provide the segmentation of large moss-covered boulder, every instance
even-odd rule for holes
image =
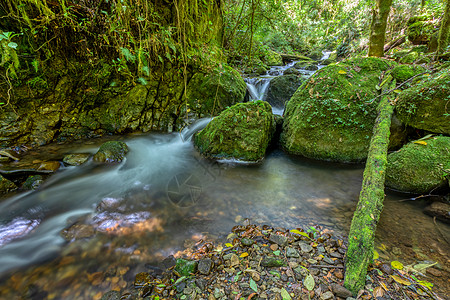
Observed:
[[[264,158],[265,153],[275,129],[275,122],[271,107],[267,102],[261,101],[240,103],[233,106],[223,112],[209,123],[203,130],[196,134],[194,142],[200,153],[208,157],[223,159],[228,159],[232,158],[247,161],[259,161]]]
[[[198,117],[213,116],[218,114],[227,107],[243,101],[246,93],[246,84],[238,72],[232,68],[226,65],[223,65],[215,69],[210,73],[196,73],[189,82],[187,87],[186,96],[189,110],[193,112]]]
[[[426,15],[420,16],[414,16],[409,19],[408,24],[407,33],[408,39],[411,43],[416,45],[421,44],[427,44],[430,42],[432,35],[438,31],[439,29],[437,21],[431,17]]]
[[[267,96],[266,101],[273,107],[279,108],[284,107],[286,101],[288,101],[292,96],[301,84],[305,81],[305,77],[299,76],[292,74],[288,75],[279,76],[271,80],[267,92]]]
[[[425,130],[436,133],[450,134],[450,68],[448,68],[432,76],[424,76],[421,82],[406,90],[401,92],[398,96],[396,102],[396,112],[399,119],[406,124],[415,128]]]
[[[118,141],[109,141],[105,143],[103,143],[95,155],[94,153],[93,159],[94,161],[104,163],[115,163],[122,162],[125,157],[125,155],[128,151],[128,146],[124,142]]]
[[[283,129],[281,140],[282,147],[289,153],[297,154],[316,159],[343,162],[355,162],[362,161],[366,158],[376,114],[376,108],[379,101],[377,87],[381,73],[396,64],[380,58],[356,58],[325,67],[318,71],[298,89],[291,99],[286,105]]]
[[[425,193],[441,186],[448,185],[448,180],[446,177],[450,168],[450,137],[439,136],[424,140],[415,141],[406,145],[399,150],[388,155],[388,164],[386,172],[386,186],[392,189],[399,191],[413,193]]]

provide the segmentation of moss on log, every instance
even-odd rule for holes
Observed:
[[[372,138],[370,144],[359,201],[352,220],[348,241],[348,250],[346,256],[346,269],[344,282],[344,286],[354,294],[364,287],[368,266],[372,259],[373,253],[375,233],[378,221],[383,207],[384,195],[385,172],[387,164],[387,154],[390,132],[391,118],[393,111],[393,107],[390,102],[388,96],[384,96],[378,106],[378,116],[375,123]]]

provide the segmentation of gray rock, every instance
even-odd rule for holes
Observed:
[[[293,257],[296,258],[300,257],[300,256],[299,252],[294,248],[288,247],[286,249],[286,256],[289,258]]]
[[[241,240],[241,244],[244,246],[248,247],[253,245],[254,243],[255,242],[251,239],[247,238],[242,238]]]
[[[330,291],[328,291],[326,292],[322,294],[321,294],[320,298],[321,300],[325,300],[334,299],[334,296],[332,292]]]
[[[120,292],[116,291],[110,291],[106,293],[101,297],[101,300],[119,300],[121,296]]]
[[[270,241],[279,245],[280,246],[285,246],[287,243],[288,239],[287,237],[275,234],[271,234],[269,238],[269,242]]]
[[[210,258],[200,259],[198,266],[198,270],[201,274],[205,275],[209,275],[212,269],[214,264],[212,260]]]
[[[303,242],[300,242],[299,245],[301,249],[302,252],[308,253],[312,251],[313,250],[312,246]]]
[[[326,256],[325,256],[323,260],[327,263],[331,265],[334,265],[335,263],[335,261],[330,258]]]
[[[347,289],[341,285],[333,283],[331,286],[333,293],[337,296],[341,298],[347,298],[352,296],[352,293]]]

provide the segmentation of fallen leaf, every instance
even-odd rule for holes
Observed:
[[[289,300],[293,299],[291,297],[285,288],[282,288],[281,291],[281,295],[283,300]]]
[[[339,70],[338,73],[341,74],[346,74],[348,73],[344,70]]]
[[[233,247],[233,244],[229,243],[226,243],[225,246],[228,247]]]
[[[246,252],[243,253],[239,256],[242,258],[244,258],[250,255]]]
[[[403,279],[400,277],[396,275],[391,275],[389,276],[395,280],[395,281],[399,283],[407,286],[412,285],[410,284],[412,283],[407,280]]]
[[[377,260],[379,257],[379,253],[375,250],[373,250],[373,260]]]
[[[314,289],[315,285],[314,277],[310,274],[305,278],[303,283],[308,290],[311,291]]]
[[[427,142],[423,141],[414,141],[415,144],[426,145],[427,145]]]
[[[404,266],[403,265],[401,262],[397,261],[392,261],[391,263],[391,267],[394,269],[402,270]]]
[[[417,264],[413,266],[413,270],[417,272],[422,272],[426,270],[428,268],[433,266],[437,264],[437,262],[430,264]]]
[[[376,287],[373,291],[373,296],[376,298],[385,296],[384,295],[384,291],[382,287],[380,286],[378,287]]]
[[[251,289],[257,293],[258,292],[258,288],[256,282],[252,279],[250,279],[249,285]]]

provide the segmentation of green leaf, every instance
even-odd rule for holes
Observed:
[[[273,251],[273,254],[277,256],[281,255],[280,254],[280,250],[275,250],[277,251]]]
[[[274,271],[270,271],[269,273],[280,278],[281,276],[278,272]]]
[[[142,77],[139,77],[138,80],[139,83],[143,85],[147,85],[148,83],[146,79]]]
[[[134,62],[135,60],[135,56],[131,53],[129,49],[122,47],[120,49],[122,54],[123,54],[126,60],[129,61]]]
[[[306,288],[310,291],[312,291],[313,290],[315,286],[315,282],[313,276],[310,274],[305,278],[303,283]]]
[[[403,265],[401,262],[397,261],[392,261],[391,263],[391,267],[394,269],[402,270],[404,266]]]
[[[437,264],[437,262],[430,264],[417,264],[413,266],[413,270],[417,272],[422,272],[426,270],[428,268],[433,266]]]
[[[256,283],[251,277],[249,284],[251,289],[257,293],[258,292],[258,288]]]
[[[281,291],[281,295],[283,300],[290,300],[292,299],[289,293],[287,292],[285,288],[282,288]]]
[[[178,278],[176,282],[173,284],[176,285],[179,283],[180,283],[186,279],[186,276],[181,276],[183,277]]]
[[[8,47],[15,49],[17,48],[18,44],[14,42],[10,42],[9,44],[8,42]]]

